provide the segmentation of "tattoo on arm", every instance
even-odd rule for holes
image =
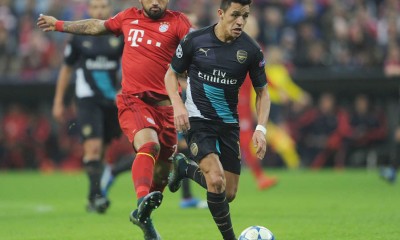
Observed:
[[[104,24],[105,20],[93,19],[85,19],[87,20],[71,21],[65,21],[64,24],[64,32],[81,35],[102,35],[110,33]]]

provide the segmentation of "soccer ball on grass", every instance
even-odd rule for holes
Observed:
[[[275,240],[275,238],[272,232],[266,228],[262,226],[252,226],[247,228],[240,234],[240,235],[238,240]]]

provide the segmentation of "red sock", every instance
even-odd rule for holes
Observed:
[[[136,193],[138,199],[144,197],[150,192],[150,188],[152,184],[153,175],[155,162],[158,156],[159,150],[159,144],[152,142],[144,144],[137,152],[135,160],[132,165],[132,180],[133,180]]]

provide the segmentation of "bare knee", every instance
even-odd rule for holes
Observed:
[[[97,159],[99,160],[101,158],[103,151],[102,139],[89,139],[85,141],[83,145],[84,153],[84,159],[88,160]]]
[[[230,202],[231,202],[235,199],[236,195],[236,191],[235,190],[231,191],[233,190],[228,190],[227,188],[226,193],[226,197],[229,203]]]
[[[208,190],[210,191],[214,191],[218,193],[225,191],[225,186],[226,186],[225,182],[225,178],[223,174],[224,173],[215,173],[210,174],[208,183],[207,181]]]

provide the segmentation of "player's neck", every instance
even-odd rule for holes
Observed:
[[[214,32],[216,36],[221,42],[230,43],[234,40],[236,39],[234,38],[228,34],[225,33],[222,26],[221,27],[221,23],[220,22],[216,24],[214,28]]]

